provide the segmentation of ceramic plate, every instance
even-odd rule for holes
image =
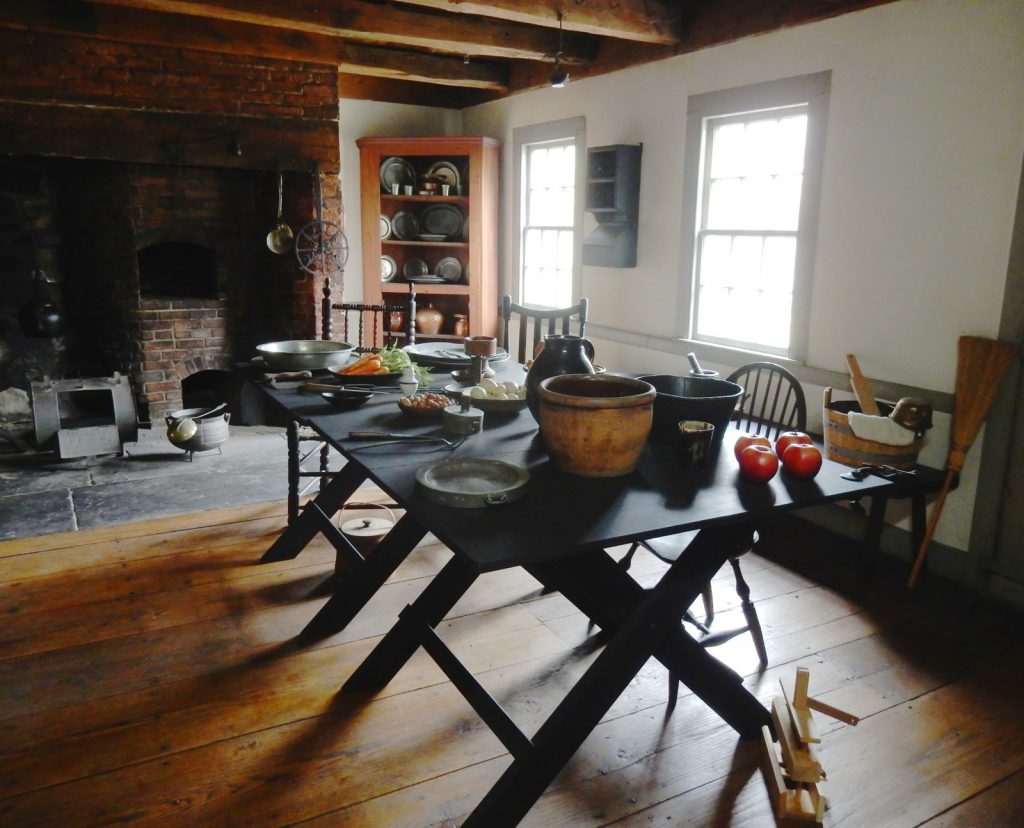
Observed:
[[[381,282],[389,282],[393,280],[397,273],[397,264],[393,257],[389,255],[381,255]]]
[[[422,214],[422,227],[424,232],[449,237],[457,236],[461,232],[465,218],[461,210],[453,204],[435,204],[426,208]]]
[[[429,269],[425,261],[422,258],[414,257],[407,260],[403,266],[403,276],[407,279],[412,279],[429,275]]]
[[[435,268],[436,274],[441,277],[444,281],[453,283],[457,282],[462,278],[463,272],[463,267],[461,262],[455,257],[446,257],[439,260]]]
[[[427,173],[428,176],[435,177],[439,179],[444,183],[451,185],[451,195],[457,195],[461,194],[461,185],[460,174],[457,168],[452,162],[446,161],[440,161],[431,166]]]
[[[415,240],[419,234],[420,230],[420,221],[414,213],[407,211],[398,211],[391,220],[392,232],[397,239],[408,241]]]
[[[382,190],[386,193],[391,193],[391,184],[397,184],[401,187],[416,184],[416,175],[412,164],[404,158],[396,157],[390,157],[383,161],[380,168],[380,178]]]
[[[380,235],[380,239],[386,239],[390,237],[392,232],[391,222],[389,218],[382,214],[379,219]]]

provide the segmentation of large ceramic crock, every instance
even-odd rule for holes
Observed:
[[[565,374],[551,377],[542,381],[538,388],[540,434],[555,465],[563,471],[588,477],[613,477],[627,474],[635,468],[651,428],[656,391],[649,383],[631,378],[606,374]]]

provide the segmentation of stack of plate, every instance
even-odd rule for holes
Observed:
[[[416,363],[439,368],[461,368],[468,367],[471,363],[471,357],[466,353],[462,344],[442,342],[425,342],[406,346],[404,350],[408,353],[411,359]],[[489,363],[498,362],[509,359],[509,353],[504,348],[498,348],[494,356],[489,357]]]

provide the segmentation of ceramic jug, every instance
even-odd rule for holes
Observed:
[[[566,374],[594,374],[595,370],[591,361],[595,349],[590,341],[576,335],[552,335],[544,337],[540,350],[536,353],[525,380],[527,404],[535,419],[539,419],[539,404],[537,388],[542,381],[552,376]]]
[[[445,318],[443,313],[428,303],[426,307],[420,308],[415,315],[415,321],[418,332],[429,335],[439,334]]]

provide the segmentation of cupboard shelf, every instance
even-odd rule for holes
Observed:
[[[463,282],[439,284],[412,284],[420,307],[431,304],[446,316],[440,335],[416,334],[418,340],[461,341],[453,332],[454,314],[466,315],[470,335],[498,336],[498,185],[500,142],[487,137],[407,137],[391,138],[365,137],[357,140],[360,154],[361,224],[363,259],[363,297],[369,303],[400,299],[408,294],[410,283],[400,280],[406,261],[419,256],[432,269],[443,257],[454,256],[463,264]],[[456,205],[468,220],[465,239],[440,241],[413,239],[380,238],[380,216],[391,218],[401,209],[420,214],[432,205]],[[382,161],[394,157],[405,158],[412,166],[418,179],[439,161],[449,162],[460,173],[460,195],[395,194],[382,191],[380,171]],[[396,281],[381,282],[381,258],[384,254],[394,260],[397,276]]]

